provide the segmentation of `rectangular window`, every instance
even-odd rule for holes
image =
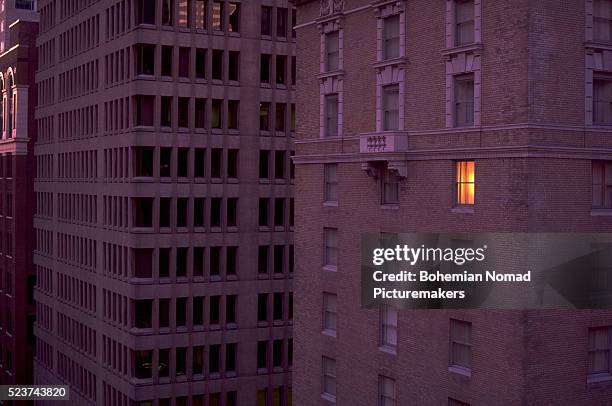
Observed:
[[[597,328],[588,328],[588,366],[587,373],[589,378],[596,377],[603,377],[611,375],[610,360],[610,353],[611,327],[599,327]]]
[[[161,96],[160,115],[160,126],[165,127],[172,127],[172,96]]]
[[[330,293],[323,293],[323,331],[328,332],[335,334],[337,326],[337,295]]]
[[[395,349],[397,346],[398,310],[388,307],[380,310],[380,346]]]
[[[596,41],[601,42],[608,43],[612,41],[612,0],[593,0],[593,37]]]
[[[159,271],[159,278],[169,278],[170,274],[170,248],[159,248],[159,266],[158,264]]]
[[[187,97],[178,97],[178,126],[181,128],[189,128],[189,105],[190,99]]]
[[[259,219],[258,223],[260,227],[265,227],[269,226],[269,203],[270,199],[268,198],[260,198],[259,201],[259,210],[258,208],[259,215]]]
[[[265,102],[260,103],[259,125],[260,131],[269,131],[270,127],[270,103],[266,102]]]
[[[612,209],[612,161],[593,161],[592,166],[592,177],[593,199],[593,208],[599,208]]]
[[[204,346],[194,346],[193,349],[193,358],[192,373],[195,375],[202,375],[204,371]]]
[[[172,12],[173,14],[174,1],[172,0],[162,0],[162,25],[169,26],[173,25],[173,19]]]
[[[187,227],[187,222],[188,202],[189,198],[177,198],[176,200],[177,204],[176,209],[176,227]]]
[[[281,339],[276,339],[274,340],[273,340],[272,363],[273,367],[276,368],[282,367],[283,355],[283,340]]]
[[[159,349],[158,354],[159,359],[158,360],[158,376],[161,378],[170,376],[169,375],[170,350],[171,349],[165,348],[167,349]]]
[[[231,81],[239,81],[239,71],[240,65],[239,67],[240,53],[237,51],[229,51],[228,72],[229,77],[227,78]]]
[[[382,204],[399,204],[399,180],[397,176],[392,172],[387,169],[384,172],[381,180],[382,184]]]
[[[458,161],[456,164],[456,205],[473,205],[475,200],[475,161]]]
[[[178,2],[177,25],[180,27],[189,27],[189,22],[191,17],[190,12],[189,2],[186,0],[179,0]]]
[[[337,233],[337,229],[333,228],[324,228],[324,265],[329,266],[336,267],[338,262],[338,250]]]
[[[276,84],[279,85],[286,85],[286,77],[287,57],[284,55],[276,55]]]
[[[169,228],[171,225],[171,198],[160,198],[159,213],[159,224],[160,228]]]
[[[213,30],[222,31],[224,30],[224,16],[225,18],[223,4],[221,1],[213,1],[212,8],[212,26]]]
[[[164,76],[172,76],[173,54],[173,46],[162,46],[161,75]]]
[[[283,309],[284,293],[282,292],[276,292],[273,296],[273,318],[275,321],[279,321],[283,320],[283,313],[284,307]]]
[[[322,393],[335,399],[336,393],[336,362],[334,359],[323,356],[322,359]]]
[[[275,126],[275,130],[278,132],[285,132],[286,127],[285,123],[286,119],[286,104],[282,103],[276,103]]]
[[[284,261],[285,257],[284,254],[285,250],[285,246],[283,245],[274,245],[274,250],[273,248],[274,256],[274,261],[273,272],[276,274],[282,274],[284,270]]]
[[[226,222],[228,227],[237,227],[238,215],[238,198],[227,198],[226,203]]]
[[[201,79],[205,79],[206,75],[206,50],[204,49],[196,49],[196,53],[195,68],[196,78]]]
[[[228,106],[227,125],[228,129],[238,130],[239,126],[239,101],[235,100],[228,100]]]
[[[211,213],[210,226],[216,228],[220,228],[221,226],[221,203],[222,199],[220,198],[212,198],[211,201],[211,209],[210,207]]]
[[[213,50],[212,59],[212,80],[223,80],[223,54],[224,54],[223,50]]]
[[[227,177],[233,179],[238,178],[239,168],[239,149],[228,149],[227,168]]]
[[[381,375],[379,378],[379,406],[394,406],[397,404],[396,393],[396,380]]]
[[[209,311],[210,309],[209,318],[209,324],[219,324],[220,320],[220,303],[221,297],[219,296],[211,296],[210,298],[210,302]]]
[[[205,129],[205,115],[206,103],[206,99],[196,98],[195,101],[195,120],[194,124],[195,128],[200,129]]]
[[[225,315],[226,319],[226,323],[231,324],[237,323],[236,322],[237,295],[230,295],[226,296],[226,313]],[[233,247],[231,248],[235,248],[237,247]],[[236,252],[236,250],[233,251]]]
[[[161,147],[160,150],[160,177],[171,177],[172,157],[172,148],[168,147]]]
[[[325,123],[326,135],[327,137],[338,136],[338,121],[339,100],[337,94],[331,94],[325,96]]]
[[[267,36],[271,36],[272,28],[272,7],[268,6],[261,6],[261,35]]]
[[[393,131],[399,129],[399,85],[391,85],[383,87],[383,98],[382,102],[383,118],[383,131]]]
[[[287,36],[288,15],[288,11],[287,8],[284,8],[278,7],[276,11],[277,13],[277,36],[283,38]]]
[[[236,372],[237,350],[237,343],[229,343],[225,345],[225,372]],[[231,392],[227,392],[227,397],[229,400]],[[228,402],[225,404],[229,405],[232,404]]]
[[[207,27],[206,20],[207,22],[206,15],[207,15],[206,11],[206,0],[195,0],[195,27],[198,29],[206,29]]]
[[[326,34],[325,38],[326,50],[326,65],[327,71],[333,71],[339,69],[340,52],[339,47],[339,31],[333,31]]]
[[[186,47],[179,47],[179,69],[178,76],[182,78],[189,78],[190,74],[190,48]]]
[[[281,180],[285,178],[285,151],[277,151],[279,150],[275,151],[275,179]]]
[[[214,129],[221,129],[222,127],[222,110],[223,100],[217,99],[213,99],[212,102],[212,108],[211,127]]]
[[[257,346],[257,368],[260,369],[266,369],[267,367],[267,361],[268,355],[267,357],[268,342],[266,341],[258,341]]]
[[[472,326],[471,323],[454,319],[450,319],[450,351],[449,360],[450,366],[459,367],[467,370],[471,369],[471,330]]]
[[[400,56],[400,15],[394,15],[384,18],[383,23],[383,59],[386,60],[397,58]]]
[[[220,344],[213,344],[209,346],[209,374],[219,374],[220,370],[220,360],[221,362],[220,355]],[[212,399],[212,394],[211,397]]]
[[[193,298],[193,313],[192,317],[194,326],[199,326],[203,325],[204,321],[203,319],[204,311],[204,297],[199,296]]]
[[[260,150],[259,155],[259,178],[262,179],[269,179],[270,175],[270,151],[268,150]]]
[[[148,24],[155,25],[155,17],[156,7],[155,2],[148,0],[138,0],[136,12],[136,18],[137,24]]]
[[[134,351],[134,377],[138,379],[148,379],[152,378],[152,372],[151,368],[153,355],[153,350],[141,350],[139,351]]]
[[[137,59],[136,63],[137,75],[155,75],[155,45],[151,44],[137,44],[136,47],[136,55]]]
[[[201,277],[204,275],[205,259],[205,247],[193,247],[193,275],[196,277]]]
[[[459,127],[466,126],[470,126],[474,125],[474,74],[465,74],[465,75],[454,76],[454,102],[455,108],[454,110],[455,126]]]
[[[257,319],[259,322],[263,322],[267,321],[268,315],[267,317],[268,299],[268,294],[266,293],[262,293],[258,294],[258,302]]]
[[[155,97],[153,96],[135,96],[136,112],[136,118],[135,126],[153,126]]]
[[[329,202],[338,202],[338,182],[337,178],[338,164],[324,164],[324,181],[325,185],[324,196],[324,201]]]
[[[164,299],[159,299],[159,327],[162,328],[168,328],[169,326],[170,314],[170,299],[168,298],[162,298]]]
[[[274,226],[277,227],[283,227],[285,222],[284,223],[285,215],[285,199],[283,198],[275,198],[274,201]]]
[[[593,80],[593,123],[599,125],[612,125],[612,76],[597,74]]]
[[[269,84],[270,82],[270,73],[271,55],[267,54],[261,54],[260,59],[260,82],[262,83]]]
[[[458,46],[469,44],[474,42],[474,26],[475,28],[474,19],[475,21],[474,13],[475,9],[474,0],[455,0],[455,45]]]
[[[234,3],[230,2],[228,5],[229,9],[229,26],[228,31],[238,33],[240,32],[240,3]]]

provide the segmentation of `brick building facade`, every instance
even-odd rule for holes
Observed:
[[[32,379],[32,364],[34,340],[33,329],[35,308],[33,298],[35,275],[32,262],[34,201],[33,197],[34,167],[34,144],[36,137],[34,114],[36,102],[34,79],[37,62],[35,40],[38,30],[37,22],[17,21],[10,25],[11,41],[10,48],[0,55],[0,83],[2,91],[2,105],[0,113],[0,125],[2,136],[0,144],[0,327],[0,384],[29,384]]]
[[[293,230],[293,169],[292,165],[295,69],[292,6],[285,0],[242,1],[132,0],[72,1],[40,0],[41,33],[37,43],[41,62],[36,79],[40,95],[37,111],[36,241],[35,262],[38,279],[35,295],[37,306],[35,384],[70,384],[72,405],[187,406],[280,405],[291,405]]]
[[[295,399],[299,405],[381,405],[606,404],[612,401],[612,365],[609,356],[612,346],[611,311],[523,311],[501,310],[377,311],[360,309],[360,234],[365,233],[435,232],[612,232],[612,138],[610,1],[581,1],[379,0],[297,0],[298,126],[296,145],[296,244]]]

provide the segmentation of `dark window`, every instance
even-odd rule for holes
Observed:
[[[136,14],[136,18],[137,24],[150,24],[154,25],[155,23],[156,2],[149,0],[138,0]]]
[[[266,341],[258,341],[257,350],[257,368],[260,369],[266,369],[267,367],[267,354],[268,342]]]
[[[183,298],[177,298],[176,301],[176,326],[179,327],[184,327],[186,324],[187,302],[187,298],[181,297]]]
[[[193,349],[193,362],[192,371],[194,375],[202,375],[204,371],[203,372],[204,362],[204,346],[194,346]],[[191,405],[197,405],[193,400]],[[203,406],[203,402],[202,404],[199,406]]]
[[[205,252],[205,247],[193,247],[193,276],[204,276]]]
[[[211,296],[210,299],[210,305],[209,324],[213,325],[215,324],[219,324],[220,322],[220,306],[221,296]]]
[[[258,301],[257,320],[261,322],[263,322],[267,321],[268,294],[266,293],[261,293],[259,294],[258,295]]]
[[[272,7],[266,6],[261,6],[261,35],[271,36],[272,28]],[[140,0],[143,1],[145,0]]]
[[[171,127],[172,123],[172,96],[162,96],[161,99],[160,123],[160,126],[165,127]]]
[[[236,372],[236,363],[237,343],[229,343],[225,345],[225,372]]]
[[[227,227],[237,227],[238,215],[238,198],[228,198],[227,201],[226,214],[227,220]]]
[[[275,130],[279,132],[284,132],[286,128],[285,123],[286,117],[285,119],[286,104],[281,103],[277,103],[276,105],[275,126]]]
[[[206,103],[206,99],[196,98],[195,101],[195,128],[201,129],[205,128],[205,115]]]
[[[153,177],[153,165],[154,147],[133,147],[134,167],[133,166],[134,173],[134,177]]]
[[[155,45],[149,44],[137,44],[136,47],[136,56],[137,60],[136,63],[137,75],[155,75]]]
[[[222,156],[222,149],[218,148],[213,148],[211,151],[211,177],[214,178],[221,178]]]
[[[269,226],[269,203],[270,199],[268,198],[260,198],[259,201],[259,221],[258,223],[260,227],[262,227]]]
[[[228,103],[227,127],[229,129],[237,130],[239,127],[239,101],[235,100],[229,100]]]
[[[238,261],[238,247],[234,246],[230,246],[226,248],[226,275],[236,275],[237,271]]]
[[[239,150],[237,149],[229,149],[228,151],[227,174],[228,178],[238,178],[238,164]]]
[[[285,200],[284,198],[275,198],[274,205],[274,225],[280,227],[284,226],[284,222]]]
[[[263,83],[269,84],[271,80],[270,79],[270,71],[271,59],[271,55],[267,54],[261,54],[260,61],[260,82]]]
[[[283,318],[283,304],[284,294],[281,292],[276,292],[273,296],[273,319],[276,320],[282,320]]]
[[[277,36],[280,37],[285,37],[287,36],[288,14],[288,10],[285,8],[278,7],[277,10]]]
[[[229,75],[228,79],[231,81],[238,81],[239,79],[239,71],[240,67],[239,62],[239,57],[240,53],[236,51],[231,51],[229,52],[228,75]]]
[[[159,248],[159,278],[168,278],[170,275],[170,248]]]
[[[220,344],[213,344],[209,346],[209,372],[212,374],[218,374],[220,371]]]
[[[179,71],[178,73],[179,77],[189,78],[190,74],[189,75],[190,67],[190,48],[186,47],[179,47]]]
[[[162,51],[161,72],[162,76],[172,76],[172,62],[173,46],[162,46]]]
[[[227,296],[226,297],[226,323],[236,323],[236,317],[237,299],[237,295],[229,295]]]
[[[206,50],[204,49],[196,49],[196,59],[195,63],[196,63],[195,67],[196,73],[196,78],[203,79],[205,79],[206,75]]]
[[[152,350],[142,350],[140,351],[134,351],[134,376],[138,379],[150,379],[152,376],[151,363],[152,365]]]
[[[261,274],[267,274],[268,272],[268,258],[269,246],[259,246],[258,253],[258,273]]]
[[[152,278],[153,258],[153,249],[133,249],[134,273],[134,278]]]
[[[212,102],[212,108],[211,127],[214,129],[221,129],[222,127],[222,110],[223,100],[217,99],[213,99]]]
[[[212,79],[221,80],[223,80],[223,50],[213,50],[212,71]]]
[[[196,148],[194,151],[194,177],[200,178],[205,176],[206,160],[205,156],[207,151],[203,148]]]
[[[177,177],[188,177],[189,167],[188,163],[189,161],[189,148],[178,148],[177,159],[178,163],[177,172]]]
[[[212,198],[211,201],[211,217],[210,226],[213,227],[221,227],[221,203],[222,199],[220,198]]]
[[[159,226],[163,228],[167,228],[171,226],[171,198],[160,198],[159,217],[160,215],[159,222]]]
[[[170,314],[170,300],[169,298],[165,298],[163,299],[159,299],[159,327],[162,328],[168,328],[169,326]]]
[[[262,179],[267,179],[270,177],[269,170],[270,151],[268,150],[260,150],[259,157],[259,178]]]
[[[152,227],[153,204],[154,198],[133,198],[133,227]]]
[[[193,298],[193,325],[196,326],[203,325],[204,299],[204,297],[199,297],[199,296]]]
[[[285,151],[275,151],[275,178],[278,179],[284,179],[285,177]]]
[[[135,303],[134,312],[135,322],[134,326],[137,328],[152,328],[152,310],[153,300],[136,300]]]
[[[170,350],[171,349],[159,349],[158,354],[158,376],[161,377],[168,377],[169,375]]]
[[[285,249],[284,245],[275,245],[274,248],[274,273],[283,273],[284,267],[284,249]]]
[[[194,198],[194,227],[205,227],[205,198]]]
[[[283,55],[276,55],[276,84],[285,85],[286,83],[286,65],[287,57]]]
[[[178,126],[184,128],[189,127],[189,98],[185,97],[178,97]]]
[[[153,126],[155,97],[153,96],[144,96],[135,96],[136,112],[136,119],[135,126]]]
[[[172,0],[162,0],[162,25],[171,26],[173,23],[173,15],[174,1]]]
[[[210,275],[212,276],[216,276],[220,275],[221,261],[221,247],[211,247],[210,250]]]
[[[171,170],[172,162],[171,158],[172,156],[172,148],[166,147],[162,147],[160,150],[160,177],[171,177]]]
[[[261,104],[260,102],[260,124],[259,126],[261,131],[269,131],[270,129],[270,103],[266,102],[262,102]]]
[[[273,341],[273,355],[272,359],[273,363],[273,367],[281,367],[282,365],[282,356],[283,344],[283,340],[277,339]]]
[[[180,247],[176,249],[176,277],[187,277],[187,269],[188,253],[189,251],[187,247]]]

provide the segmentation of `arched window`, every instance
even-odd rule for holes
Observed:
[[[13,74],[9,70],[6,91],[6,138],[12,138],[12,131],[14,127],[14,118],[15,110],[13,93],[14,81]]]

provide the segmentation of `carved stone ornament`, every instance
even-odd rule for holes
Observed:
[[[342,11],[344,7],[344,0],[321,0],[320,14],[323,16],[339,12],[343,12]]]

